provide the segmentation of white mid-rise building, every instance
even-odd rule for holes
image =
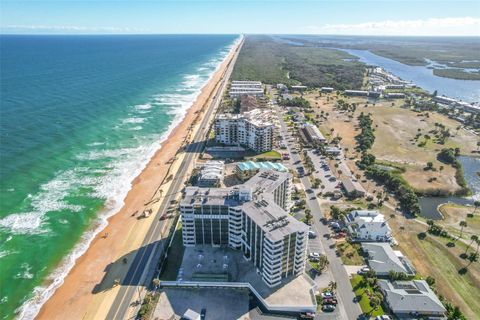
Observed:
[[[209,188],[187,187],[184,198],[180,204],[182,222],[183,244],[187,246],[203,245],[226,246],[243,252],[244,258],[252,262],[266,284],[271,287],[279,285],[284,278],[299,275],[304,272],[308,237],[308,226],[298,221],[288,214],[291,205],[292,177],[290,173],[268,170],[260,172],[242,185],[226,188]]]
[[[217,117],[215,121],[215,141],[221,143],[228,145],[241,145],[258,152],[264,152],[272,150],[273,146],[274,129],[275,127],[271,120],[271,114],[269,110],[255,109],[254,110],[240,114],[222,114]]]
[[[384,215],[375,210],[356,210],[347,215],[348,226],[353,238],[360,241],[374,241],[387,242],[391,240],[391,229],[388,224],[384,219]]]
[[[259,81],[232,81],[231,84],[230,88],[229,93],[230,98],[239,98],[246,95],[249,95],[257,97],[262,97],[264,93],[262,83]]]

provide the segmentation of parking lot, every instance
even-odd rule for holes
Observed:
[[[245,289],[220,289],[222,288],[209,289],[203,288],[197,289],[187,288],[189,289],[169,288],[161,290],[161,296],[154,312],[153,319],[179,319],[189,309],[190,309],[200,314],[203,308],[206,311],[205,316],[205,320],[242,319],[249,319],[248,315],[249,311],[249,291]]]
[[[324,193],[329,192],[333,192],[341,189],[337,188],[339,182],[334,176],[324,156],[322,156],[318,153],[316,153],[312,150],[308,150],[307,154],[312,161],[316,171],[313,172],[314,177],[318,178],[325,187],[322,191]]]

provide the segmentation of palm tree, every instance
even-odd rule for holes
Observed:
[[[471,252],[467,259],[470,261],[466,267],[467,268],[474,262],[478,261],[478,253],[476,253],[472,252],[472,254]]]
[[[473,205],[474,205],[475,208],[473,213],[474,215],[477,209],[480,205],[480,201],[474,201]]]
[[[467,227],[467,222],[463,220],[461,221],[460,222],[460,228],[461,226],[460,234],[458,239],[462,237],[463,233],[463,228],[466,227]]]
[[[159,287],[160,283],[160,279],[156,278],[152,280],[152,283],[155,289],[155,290]]]
[[[471,239],[471,241],[467,247],[465,251],[465,255],[466,254],[473,242],[477,242],[479,239],[477,235],[472,235],[470,239]]]

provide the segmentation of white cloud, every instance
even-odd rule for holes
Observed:
[[[328,24],[321,26],[309,26],[305,27],[305,32],[313,34],[330,34],[353,35],[421,35],[444,36],[480,36],[480,18],[466,17],[452,17],[448,18],[435,18],[416,20],[389,20],[373,22],[367,22],[355,24]]]
[[[36,25],[8,25],[1,28],[5,31],[22,32],[35,32],[58,33],[118,33],[128,33],[141,32],[148,31],[140,29],[125,27],[108,27],[104,26],[100,27],[74,26],[58,26]]]

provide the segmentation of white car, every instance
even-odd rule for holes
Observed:
[[[309,254],[309,258],[320,258],[320,254],[317,252],[313,252]]]
[[[358,272],[358,274],[364,274],[370,272],[371,269],[368,267],[362,267]]]

